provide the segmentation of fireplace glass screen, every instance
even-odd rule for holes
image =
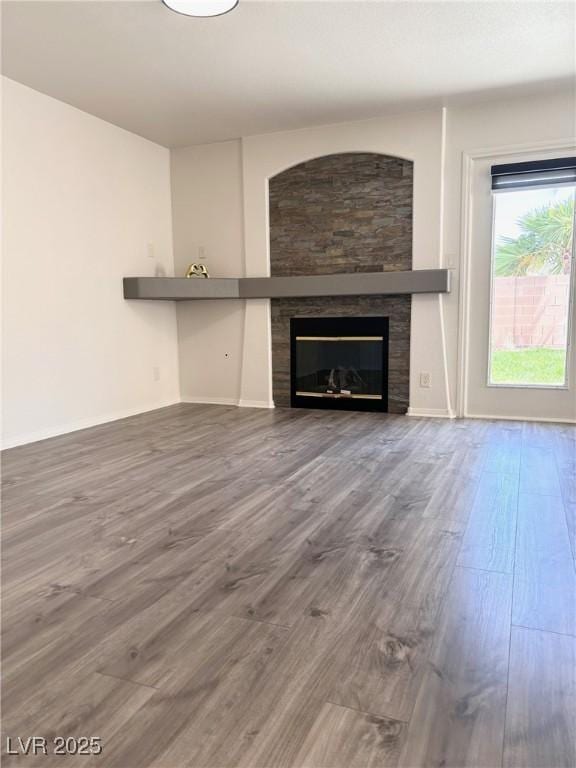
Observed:
[[[387,410],[387,383],[388,323],[387,318],[293,318],[292,323],[292,405],[307,407],[332,407],[356,410]]]

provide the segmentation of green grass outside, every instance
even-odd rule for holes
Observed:
[[[530,348],[515,350],[497,350],[492,353],[492,360],[491,383],[497,383],[539,384],[556,385],[564,385],[565,373],[565,354],[564,350],[551,349],[543,348]]]

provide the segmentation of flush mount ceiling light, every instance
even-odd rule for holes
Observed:
[[[240,0],[161,0],[167,7],[176,12],[185,15],[195,17],[208,17],[219,16],[229,12],[235,8]]]

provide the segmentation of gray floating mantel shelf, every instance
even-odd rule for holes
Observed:
[[[356,295],[388,295],[450,292],[450,274],[448,269],[337,274],[316,276],[245,278],[207,278],[133,277],[124,277],[124,299],[157,300],[177,300],[252,299],[269,298],[339,296]]]

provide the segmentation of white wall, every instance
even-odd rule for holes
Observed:
[[[415,164],[414,235],[414,268],[452,267],[454,288],[448,296],[415,296],[413,300],[410,397],[412,414],[453,415],[459,398],[459,284],[461,260],[462,154],[479,149],[527,143],[543,144],[572,136],[574,121],[574,92],[562,91],[541,97],[510,99],[386,117],[377,119],[243,138],[241,142],[200,146],[173,152],[175,227],[176,248],[207,241],[215,248],[206,260],[223,275],[263,275],[269,272],[267,201],[267,179],[291,165],[328,153],[347,151],[373,151],[410,158]],[[182,388],[193,399],[213,399],[211,392],[230,402],[267,406],[271,404],[271,379],[269,301],[247,301],[227,315],[210,302],[180,311],[180,340],[190,333],[196,341],[186,349],[187,363],[182,362]],[[221,351],[225,348],[243,359],[239,379],[228,377],[226,389],[222,387]],[[221,216],[219,227],[206,215],[208,209],[223,210],[222,200],[233,215]],[[418,381],[421,370],[431,373],[431,389],[420,388]],[[205,207],[192,223],[190,211],[192,200]],[[184,188],[189,208],[183,211],[179,198]],[[205,335],[200,357],[194,355],[201,335]],[[245,264],[238,260],[244,238]],[[178,223],[187,217],[189,232]],[[243,201],[243,227],[238,218]],[[572,408],[559,417],[572,418]]]
[[[172,185],[175,274],[183,277],[190,262],[205,261],[212,277],[240,276],[244,271],[241,147],[239,140],[195,147],[172,150]],[[244,325],[244,302],[235,300],[182,302],[177,305],[181,396],[186,401],[238,404],[241,384],[242,344]]]
[[[170,303],[126,302],[121,294],[123,275],[173,274],[169,154],[168,150],[3,77],[3,403],[3,443],[6,447],[169,404],[179,399],[175,307]]]

